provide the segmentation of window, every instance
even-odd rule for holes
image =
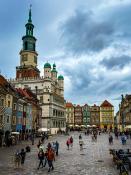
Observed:
[[[13,116],[12,119],[12,125],[15,125],[16,123],[16,116]]]
[[[55,116],[55,110],[53,108],[53,116]]]
[[[16,110],[16,103],[13,104],[13,109]]]
[[[3,115],[0,115],[0,125],[2,125],[3,121]]]
[[[4,106],[4,99],[0,99],[0,106]]]
[[[43,96],[40,96],[40,103],[43,103]]]
[[[8,107],[10,107],[10,101],[8,101]]]
[[[23,111],[23,106],[21,105],[19,105],[19,111],[23,112],[21,111]]]
[[[7,117],[7,123],[9,123],[9,121],[10,117],[8,115]]]
[[[53,121],[53,127],[55,127],[55,121]]]
[[[34,63],[38,64],[37,63],[37,58],[38,57],[34,56]]]
[[[28,88],[28,85],[24,85],[24,88]]]
[[[29,55],[25,54],[23,55],[22,56],[22,62],[29,60],[27,58],[27,56]]]

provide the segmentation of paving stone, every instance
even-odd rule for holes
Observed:
[[[56,136],[49,139],[49,143],[57,140],[60,144],[59,156],[57,157],[56,158],[56,162],[55,160],[54,165],[55,169],[49,173],[46,171],[48,171],[48,167],[42,168],[38,170],[37,169],[38,163],[38,159],[37,157],[38,151],[37,147],[38,139],[37,140],[33,146],[31,144],[31,153],[27,153],[24,167],[23,167],[19,169],[14,169],[13,155],[17,149],[20,149],[30,144],[30,142],[22,142],[22,145],[19,145],[7,148],[0,148],[0,175],[49,175],[47,174],[56,175],[115,175],[119,174],[119,172],[114,165],[112,161],[112,157],[109,153],[109,149],[112,148],[120,149],[121,148],[131,148],[131,140],[128,140],[126,145],[123,147],[120,142],[120,140],[115,140],[114,138],[114,143],[112,146],[108,144],[108,135],[106,134],[101,134],[98,138],[97,142],[92,142],[91,137],[92,136],[85,136],[84,134],[82,135],[84,142],[84,149],[80,151],[79,144],[79,133],[75,132],[70,134],[70,136],[72,135],[74,139],[73,149],[67,150],[66,143],[66,141],[69,136]],[[47,145],[47,142],[44,144]]]

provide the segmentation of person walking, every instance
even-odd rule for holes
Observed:
[[[84,143],[82,139],[79,139],[80,151],[83,150],[83,145]]]
[[[79,140],[82,139],[81,133],[79,136]]]
[[[54,152],[52,148],[53,147],[48,147],[47,154],[48,165],[49,167],[48,172],[50,172],[50,170],[54,170],[53,162],[54,158],[55,157]]]
[[[44,166],[43,163],[44,157],[44,153],[42,149],[41,149],[38,154],[39,164],[37,169],[39,169],[42,164],[42,168]]]
[[[71,135],[70,140],[71,147],[73,147],[73,137]]]
[[[109,144],[112,145],[113,143],[113,136],[109,134]]]
[[[20,156],[21,154],[21,165],[23,165],[25,161],[26,153],[24,149],[21,149]]]
[[[126,139],[127,139],[124,133],[123,133],[121,137],[122,145],[125,145],[126,143]]]
[[[56,144],[56,156],[58,156],[59,144],[57,140],[55,144]]]
[[[30,139],[33,146],[34,144],[34,134],[33,132],[30,136]]]
[[[69,138],[66,143],[67,147],[68,151],[69,150],[70,142],[70,138]]]
[[[21,156],[19,152],[19,150],[17,150],[14,157],[15,167],[15,168],[19,168],[20,166],[21,160]]]

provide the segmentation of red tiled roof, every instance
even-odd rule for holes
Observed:
[[[68,102],[66,104],[67,109],[69,107],[74,107],[72,103]]]
[[[78,104],[75,108],[80,107],[78,108],[82,107]]]
[[[113,105],[106,100],[99,106],[102,107],[113,107]]]
[[[9,83],[7,81],[2,75],[1,75],[0,76],[0,85],[4,86]]]

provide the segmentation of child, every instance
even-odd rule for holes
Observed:
[[[15,154],[14,160],[15,162],[15,167],[18,168],[20,167],[21,157],[21,156],[18,150],[17,150]]]
[[[21,154],[20,152],[21,158],[21,164],[24,164],[26,153],[23,148],[22,150],[21,148]]]

